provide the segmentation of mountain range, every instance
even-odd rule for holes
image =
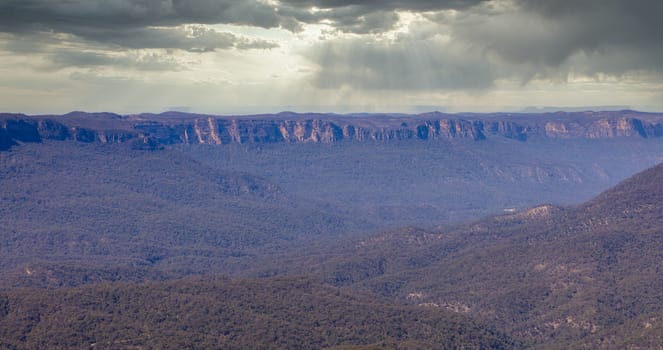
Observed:
[[[500,137],[524,141],[530,138],[561,138],[565,139],[586,138],[637,137],[650,138],[663,136],[663,115],[624,110],[612,112],[563,112],[532,114],[447,114],[435,112],[414,115],[392,114],[302,114],[287,112],[270,115],[230,116],[201,115],[176,112],[166,112],[158,115],[152,114],[120,115],[109,113],[72,112],[64,115],[49,115],[29,116],[21,114],[0,114],[0,150],[7,149],[18,142],[38,142],[43,139],[72,140],[83,142],[116,143],[130,142],[137,148],[157,149],[162,145],[182,144],[277,143],[330,143],[342,141],[416,140],[453,140],[458,139],[481,140],[493,137]]]
[[[175,113],[126,115],[74,112],[64,115],[0,114],[0,348],[158,348],[167,347],[388,349],[445,348],[661,348],[663,209],[663,114],[616,111],[530,114],[359,114],[337,115],[283,113],[252,116],[218,116]]]

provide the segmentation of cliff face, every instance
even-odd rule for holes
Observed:
[[[74,123],[62,122],[56,119],[47,119],[30,117],[25,115],[6,115],[0,115],[0,150],[6,150],[20,142],[40,142],[44,139],[53,140],[72,140],[85,143],[91,143],[96,142],[105,144],[110,143],[120,143],[129,141],[142,135],[134,131],[126,130],[115,130],[101,129],[97,130],[90,128],[78,126]]]
[[[588,138],[593,139],[600,138],[623,137],[631,137],[635,136],[647,138],[652,137],[659,137],[663,135],[662,123],[654,124],[645,122],[639,119],[622,117],[613,119],[600,119],[592,122],[586,125],[582,125],[575,122],[570,122],[566,123],[550,121],[545,124],[545,134],[547,137],[570,138]]]
[[[434,139],[465,139],[480,140],[485,138],[479,124],[461,120],[441,120],[425,121],[413,126],[404,125],[394,128],[378,127],[368,127],[330,120],[270,120],[216,119],[209,117],[198,119],[193,119],[190,123],[171,125],[152,121],[135,125],[135,129],[144,135],[148,135],[155,138],[161,144],[182,144],[276,143],[282,142],[297,143],[331,143],[344,140],[365,141],[371,140],[380,141],[419,139],[423,140]]]
[[[659,120],[647,121],[631,117],[619,116],[612,116],[590,120],[568,118],[559,121],[547,119],[519,121],[516,115],[511,120],[469,119],[445,116],[434,119],[427,119],[404,117],[381,124],[366,123],[372,117],[362,117],[355,120],[331,116],[324,119],[301,119],[285,120],[272,118],[259,119],[202,117],[176,124],[151,121],[135,124],[133,128],[141,134],[155,138],[161,144],[181,144],[276,143],[282,142],[299,143],[331,143],[345,140],[356,141],[429,140],[483,140],[489,137],[501,137],[525,141],[530,138],[583,138],[590,139],[620,137],[636,137],[647,138],[663,136],[663,115]]]
[[[122,116],[111,114],[98,114],[72,113],[62,116],[32,117],[24,115],[8,114],[0,115],[0,150],[5,150],[20,142],[39,142],[43,139],[58,140],[71,140],[87,143],[120,143],[131,142],[135,149],[158,149],[164,145],[183,144],[204,144],[219,145],[235,143],[331,143],[341,141],[441,140],[445,141],[464,140],[478,141],[494,137],[500,137],[524,141],[532,138],[591,139],[621,137],[655,138],[663,136],[663,115],[623,111],[591,114],[583,113],[563,113],[532,115],[453,115],[435,113],[411,116],[369,115],[354,116],[344,115],[302,115],[293,113],[247,117],[223,117],[173,113],[161,115],[142,115]]]

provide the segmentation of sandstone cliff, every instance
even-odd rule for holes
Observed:
[[[158,115],[144,114],[123,116],[107,113],[93,113],[73,112],[65,115],[33,116],[18,114],[0,114],[0,150],[6,150],[20,142],[39,142],[43,139],[56,140],[71,140],[88,143],[121,143],[130,142],[135,149],[159,149],[165,145],[182,144],[203,144],[220,145],[234,143],[330,143],[342,141],[355,141],[359,142],[403,140],[447,141],[465,140],[478,141],[494,137],[500,137],[523,141],[534,138],[589,139],[621,137],[655,138],[663,136],[663,115],[630,111],[611,112],[550,113],[542,114],[453,114],[431,113],[416,115],[353,115],[281,113],[274,115],[242,116],[235,117],[187,114],[171,112]]]

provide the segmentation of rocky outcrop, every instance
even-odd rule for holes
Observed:
[[[589,120],[546,120],[521,122],[517,120],[469,120],[457,118],[445,118],[425,120],[403,118],[400,123],[393,125],[366,125],[365,119],[352,120],[347,118],[285,120],[273,119],[234,119],[206,117],[198,118],[179,124],[169,124],[153,121],[135,124],[135,129],[142,134],[153,136],[160,144],[179,144],[282,143],[330,143],[342,141],[442,140],[446,141],[461,140],[481,141],[489,137],[502,137],[522,141],[532,138],[585,138],[590,139],[620,137],[638,137],[647,138],[663,136],[663,124],[649,122],[632,118],[620,118]]]
[[[532,130],[526,126],[520,125],[514,121],[487,121],[482,123],[482,128],[487,134],[495,136],[501,136],[507,138],[523,141],[527,140],[528,134]]]
[[[331,143],[343,141],[378,142],[405,140],[437,141],[480,140],[499,137],[522,141],[535,138],[570,139],[594,139],[620,137],[654,138],[663,136],[663,115],[626,111],[612,112],[559,113],[534,115],[508,114],[478,114],[456,115],[437,113],[417,115],[337,115],[282,113],[275,115],[228,117],[186,114],[171,112],[161,115],[148,114],[124,116],[106,113],[88,115],[82,112],[70,113],[64,116],[32,117],[21,115],[0,115],[0,150],[6,150],[16,143],[46,140],[71,140],[87,143],[125,143],[131,140],[131,146],[136,149],[157,150],[165,145],[184,144],[206,144],[210,145],[284,143]]]
[[[4,151],[9,149],[16,144],[10,136],[7,130],[3,128],[0,128],[0,151]]]
[[[85,143],[123,143],[139,136],[138,132],[123,130],[106,130],[102,129],[98,130],[84,127],[67,125],[59,121],[52,119],[37,119],[23,115],[6,115],[0,115],[0,150],[6,150],[19,143],[38,143],[44,140],[72,140]]]
[[[382,141],[418,139],[423,140],[442,139],[446,140],[459,139],[481,140],[485,138],[480,124],[462,120],[439,120],[423,121],[419,124],[411,127],[406,124],[395,128],[384,127],[372,128],[331,120],[270,120],[216,119],[210,117],[202,119],[195,119],[185,124],[169,125],[157,122],[137,123],[134,128],[142,134],[153,136],[161,144],[176,144],[180,143],[189,144],[272,143],[331,143],[345,140],[354,141]]]
[[[37,125],[37,130],[41,137],[47,139],[60,140],[64,140],[72,138],[72,135],[69,128],[62,124],[49,119],[39,121]]]
[[[645,138],[658,137],[663,136],[663,124],[652,124],[639,119],[624,117],[618,118],[604,118],[592,121],[588,123],[551,121],[546,122],[545,127],[545,136],[552,138],[586,138],[591,139],[621,137],[641,137]]]
[[[9,136],[14,140],[22,142],[41,142],[41,137],[37,128],[37,123],[31,120],[27,119],[10,119],[5,122],[4,128]]]

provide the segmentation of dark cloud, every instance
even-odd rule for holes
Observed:
[[[535,0],[516,0],[517,9],[511,11],[493,12],[466,12],[451,26],[455,39],[473,44],[511,63],[563,68],[567,64],[581,64],[585,72],[623,73],[634,70],[661,70],[663,66],[663,28],[660,24],[660,19],[663,14],[663,2],[655,0],[624,1],[618,0],[539,1]]]
[[[6,32],[4,49],[18,53],[31,50],[44,53],[45,60],[51,58],[54,67],[77,65],[86,67],[123,64],[122,58],[112,51],[139,51],[143,49],[185,50],[191,52],[204,52],[227,49],[267,49],[277,47],[276,43],[213,30],[204,24],[229,24],[265,28],[284,28],[296,33],[307,24],[326,23],[339,32],[359,34],[351,39],[331,39],[310,49],[305,55],[319,67],[314,80],[317,86],[332,88],[345,85],[366,89],[484,89],[493,85],[498,78],[526,81],[536,78],[563,81],[571,74],[593,76],[619,76],[636,72],[663,72],[663,26],[659,24],[663,9],[663,0],[562,0],[558,1],[526,0],[284,0],[277,2],[254,0],[1,0],[0,5],[0,32]],[[429,26],[425,31],[412,30],[395,41],[378,35],[394,29],[399,21],[398,11],[423,12]],[[46,49],[59,43],[82,49],[78,55],[74,49],[55,55]],[[126,56],[129,67],[140,69],[151,59]],[[168,67],[167,61],[154,61],[155,67]]]
[[[5,0],[0,3],[0,31],[8,33],[29,33],[44,32],[65,33],[101,43],[133,48],[176,48],[191,51],[205,51],[233,47],[241,49],[248,48],[273,48],[275,43],[245,40],[238,42],[227,33],[205,33],[199,36],[183,36],[178,27],[190,24],[230,24],[269,28],[279,27],[292,31],[300,31],[303,24],[326,23],[339,31],[358,34],[383,33],[393,29],[399,19],[396,10],[431,11],[450,9],[462,9],[474,6],[487,0],[408,1],[400,0],[378,1],[284,0],[275,6],[259,0],[68,0],[64,1],[42,0]],[[311,11],[315,6],[320,11]]]
[[[90,29],[74,38],[57,38],[63,35],[43,32],[19,35],[0,35],[0,49],[12,53],[39,57],[44,63],[38,68],[44,70],[54,70],[70,67],[88,68],[104,66],[138,70],[162,70],[166,71],[181,70],[186,68],[171,57],[172,49],[183,50],[191,52],[207,52],[223,49],[236,48],[242,50],[276,48],[278,44],[268,41],[252,39],[225,32],[219,32],[198,24],[174,28],[135,28],[117,32],[103,28],[97,29]],[[164,50],[148,50],[144,49],[166,49]]]
[[[62,50],[51,52],[46,55],[48,60],[47,65],[43,68],[49,70],[53,70],[71,67],[87,67],[112,66],[122,67],[124,69],[130,69],[146,71],[171,71],[185,69],[177,61],[168,56],[154,53],[141,55],[124,53],[112,55],[102,52],[82,52]]]
[[[277,47],[276,43],[259,40],[252,40],[229,33],[219,32],[199,26],[186,26],[190,24],[207,24],[220,23],[244,25],[267,28],[279,27],[281,19],[274,8],[254,0],[235,1],[231,0],[69,0],[63,1],[41,0],[5,0],[0,3],[0,32],[10,33],[21,36],[35,35],[39,33],[68,34],[104,45],[111,45],[122,48],[138,49],[161,48],[203,52],[231,48],[245,49],[268,48]],[[53,42],[71,40],[60,36],[52,36]]]
[[[357,16],[344,10],[336,11],[325,16],[331,20],[334,28],[343,32],[359,34],[382,33],[393,29],[399,20],[399,16],[394,12],[379,11],[367,13],[363,15]]]
[[[92,41],[99,42],[124,48],[139,49],[179,49],[194,52],[207,52],[222,49],[236,48],[243,49],[266,49],[278,47],[276,43],[267,41],[244,38],[228,32],[220,32],[201,25],[190,25],[176,28],[162,27],[134,28],[121,31],[111,30],[104,28],[89,28],[78,33],[79,37]]]
[[[215,24],[220,23],[246,25],[267,28],[279,27],[279,17],[274,7],[255,0],[244,0],[240,1],[230,0],[69,0],[63,1],[41,0],[5,0],[0,3],[0,29],[7,32],[26,30],[49,30],[67,32],[75,34],[80,28],[112,28],[120,30],[124,29],[151,26],[175,26],[194,23],[201,24]]]
[[[146,52],[137,55],[137,51],[148,49],[181,50],[192,52],[207,52],[232,48],[241,50],[256,49],[269,49],[279,46],[273,42],[241,36],[232,33],[216,31],[205,25],[188,23],[231,23],[267,27],[279,26],[278,19],[273,8],[257,2],[248,1],[178,0],[70,0],[62,1],[40,0],[5,0],[0,3],[0,33],[0,44],[4,50],[19,54],[36,54],[44,63],[39,69],[54,70],[70,67],[90,68],[97,67],[117,67],[136,70],[159,70],[168,71],[185,69],[182,65],[164,53]]]
[[[655,1],[628,2],[615,0],[579,1],[544,1],[517,0],[513,1],[495,1],[481,5],[467,3],[456,12],[440,11],[426,13],[425,17],[438,25],[421,25],[419,30],[412,26],[409,32],[400,36],[400,40],[375,42],[370,36],[346,41],[330,41],[317,47],[307,56],[320,67],[314,77],[316,86],[327,88],[349,86],[359,89],[388,89],[411,90],[421,89],[444,90],[451,89],[472,90],[489,88],[501,79],[521,81],[524,85],[534,78],[564,83],[571,75],[594,77],[609,76],[620,77],[626,74],[638,74],[649,79],[660,79],[663,71],[663,26],[659,25],[659,15],[663,15],[663,2]],[[353,1],[317,1],[291,0],[291,2],[312,3],[323,6],[355,6]],[[387,1],[384,8],[399,8],[400,4]],[[424,2],[409,6],[430,9]],[[447,40],[438,40],[437,36],[444,36]],[[639,74],[650,71],[655,74]]]
[[[334,9],[346,7],[353,7],[364,13],[378,11],[408,10],[413,11],[438,11],[452,9],[460,10],[474,6],[489,0],[282,0],[281,4],[287,4],[305,8],[316,7],[322,9]]]
[[[319,23],[324,22],[329,24],[334,28],[342,32],[359,34],[376,33],[382,33],[393,29],[398,20],[397,10],[421,12],[422,11],[439,11],[453,9],[465,9],[485,2],[488,0],[458,0],[436,1],[412,0],[414,1],[398,0],[379,1],[375,0],[368,1],[350,0],[282,0],[279,10],[280,13],[304,23]],[[315,12],[311,12],[312,7],[319,10]]]
[[[283,0],[277,5],[271,5],[263,1],[255,0],[70,0],[64,1],[42,0],[5,0],[0,3],[0,31],[12,33],[23,32],[50,31],[80,35],[88,34],[91,29],[122,32],[132,29],[158,26],[172,27],[188,24],[232,24],[268,28],[282,28],[293,31],[301,30],[303,24],[320,23],[324,22],[341,31],[360,34],[385,32],[393,28],[398,20],[395,10],[426,11],[437,11],[449,9],[465,9],[487,1],[483,0],[410,1],[398,0],[381,1]],[[314,6],[320,10],[313,13]]]
[[[123,69],[150,71],[174,71],[186,69],[184,65],[179,62],[165,50],[153,50],[149,51],[135,50],[109,50],[105,47],[97,47],[74,41],[65,46],[53,42],[52,34],[46,33],[37,33],[24,36],[14,36],[6,34],[0,37],[0,50],[20,55],[25,57],[38,58],[37,60],[29,60],[25,63],[38,71],[53,71],[71,67],[82,68],[116,67]]]

